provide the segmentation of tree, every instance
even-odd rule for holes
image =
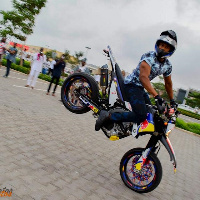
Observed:
[[[64,52],[65,58],[67,60],[69,60],[71,56],[70,55],[70,51],[69,50],[65,50],[65,54]]]
[[[77,52],[75,50],[75,55],[74,56],[77,60],[79,63],[80,59],[79,61],[80,57],[81,57],[85,54],[81,51]]]
[[[1,9],[0,14],[4,15],[3,16],[3,20],[0,23],[3,27],[4,28],[0,30],[0,35],[3,37],[11,36],[21,41],[26,41],[27,36],[32,34],[33,32],[33,28],[35,24],[35,16],[39,14],[42,7],[45,7],[47,0],[12,0],[14,9],[11,11],[2,11]]]
[[[57,56],[56,50],[49,50],[51,51],[46,51],[45,54],[47,58],[51,58],[56,59],[56,54]]]
[[[35,16],[39,14],[42,7],[44,7],[47,0],[13,0],[13,4],[14,10],[10,11],[2,11],[1,9],[0,13],[3,15],[3,19],[0,23],[0,24],[4,26],[2,27],[5,28],[0,31],[1,36],[5,37],[8,35],[13,36],[21,41],[25,41],[27,36],[33,33],[33,28],[35,24]]]
[[[165,88],[165,85],[163,79],[165,79],[161,76],[159,76],[159,82],[154,83],[152,82],[153,87],[154,87],[157,92],[164,100],[168,102],[169,100],[169,98]],[[151,98],[151,101],[154,101],[154,98]]]
[[[160,96],[164,99],[167,100],[168,99],[168,95],[165,89],[165,86],[163,82],[163,77],[161,76],[159,76],[159,82],[153,83],[152,84],[155,89]]]

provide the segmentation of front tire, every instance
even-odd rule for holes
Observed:
[[[142,154],[142,153],[144,149],[142,148],[137,148],[129,150],[126,154],[125,154],[121,160],[120,165],[120,174],[123,181],[126,186],[132,190],[139,193],[146,193],[151,191],[155,189],[159,184],[162,178],[162,167],[160,162],[156,155],[152,152],[149,154],[145,163],[141,170],[139,171],[134,167],[136,163]]]
[[[85,73],[75,73],[71,75],[70,75],[64,82],[61,89],[61,99],[65,107],[70,111],[77,114],[81,114],[90,111],[90,107],[89,109],[85,104],[84,105],[74,93],[75,88],[76,89],[80,89],[80,93],[85,95],[89,98],[94,102],[97,102],[98,100],[99,93],[99,89],[97,84],[95,80],[89,75]]]

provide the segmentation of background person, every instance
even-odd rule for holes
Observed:
[[[36,81],[39,75],[39,74],[42,70],[43,63],[47,62],[46,61],[46,55],[43,54],[43,48],[41,48],[39,53],[36,53],[33,57],[33,61],[31,66],[31,70],[28,77],[27,81],[27,85],[24,86],[27,87],[31,86],[32,90],[35,87]]]
[[[7,62],[7,66],[6,64],[7,69],[5,75],[3,77],[7,78],[9,74],[11,65],[13,63],[15,63],[16,59],[17,51],[18,51],[16,47],[17,43],[14,43],[12,48],[11,46],[7,51],[9,52],[7,56],[6,55]]]
[[[23,52],[22,50],[22,54],[21,56],[23,63],[23,67],[24,65],[24,61],[26,60],[27,54],[27,49],[25,48]]]
[[[0,47],[0,65],[1,67],[3,57],[5,53],[6,47],[5,49],[6,45],[6,38],[2,38],[1,40]]]
[[[55,79],[56,81],[56,83],[53,91],[52,96],[55,96],[55,92],[58,84],[59,82],[60,77],[63,71],[64,74],[64,69],[66,65],[65,60],[64,62],[65,57],[63,54],[59,60],[58,60],[54,66],[53,72],[52,75],[51,81],[48,88],[46,95],[50,95],[49,94],[51,87],[51,86]]]
[[[87,68],[86,63],[87,59],[85,58],[81,60],[81,64],[74,68],[74,72],[84,72],[90,75],[90,71],[88,67]]]
[[[50,64],[50,62],[48,56],[45,63],[43,63],[42,73],[44,74],[47,74],[49,70]]]
[[[49,69],[47,75],[52,75],[54,67],[54,66],[56,63],[57,62],[53,59],[50,64]]]

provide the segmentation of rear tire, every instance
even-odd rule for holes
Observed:
[[[75,73],[71,75],[64,81],[64,82],[61,89],[61,99],[65,107],[70,111],[77,114],[82,114],[87,112],[90,111],[90,108],[83,104],[74,93],[74,90],[78,88],[81,88],[80,92],[90,98],[93,102],[97,102],[98,101],[99,93],[99,88],[95,80],[89,75],[85,73]]]
[[[140,171],[136,170],[134,166],[142,154],[142,153],[144,149],[142,148],[137,148],[129,150],[126,154],[125,154],[121,160],[120,167],[120,174],[123,181],[126,186],[132,190],[139,193],[146,193],[151,191],[155,189],[159,184],[162,178],[162,167],[160,162],[156,155],[152,152],[148,155],[146,162],[143,167]]]

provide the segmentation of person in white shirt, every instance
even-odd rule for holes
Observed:
[[[6,45],[5,41],[6,43],[6,38],[2,38],[1,40],[0,47],[0,67],[1,65],[1,64],[3,57],[4,54],[6,49],[5,50]]]
[[[24,64],[24,62],[27,56],[27,51],[26,53],[27,49],[24,49],[24,51],[22,51],[21,57],[23,61],[23,66]]]
[[[87,59],[85,58],[81,60],[81,64],[74,68],[74,72],[82,72],[86,73],[90,75],[90,71],[88,67],[87,68],[86,63]]]
[[[36,81],[39,75],[39,74],[42,70],[43,63],[47,62],[46,61],[46,55],[43,54],[43,48],[41,48],[39,53],[36,53],[33,57],[33,61],[31,66],[31,70],[28,77],[27,81],[27,85],[24,86],[27,87],[31,86],[32,90],[35,87]]]
[[[49,71],[48,70],[48,75],[52,75],[54,67],[54,66],[56,63],[57,62],[53,59],[50,64]]]
[[[47,74],[49,70],[50,64],[49,58],[47,56],[46,61],[47,62],[43,63],[43,67],[42,72],[43,74]]]

